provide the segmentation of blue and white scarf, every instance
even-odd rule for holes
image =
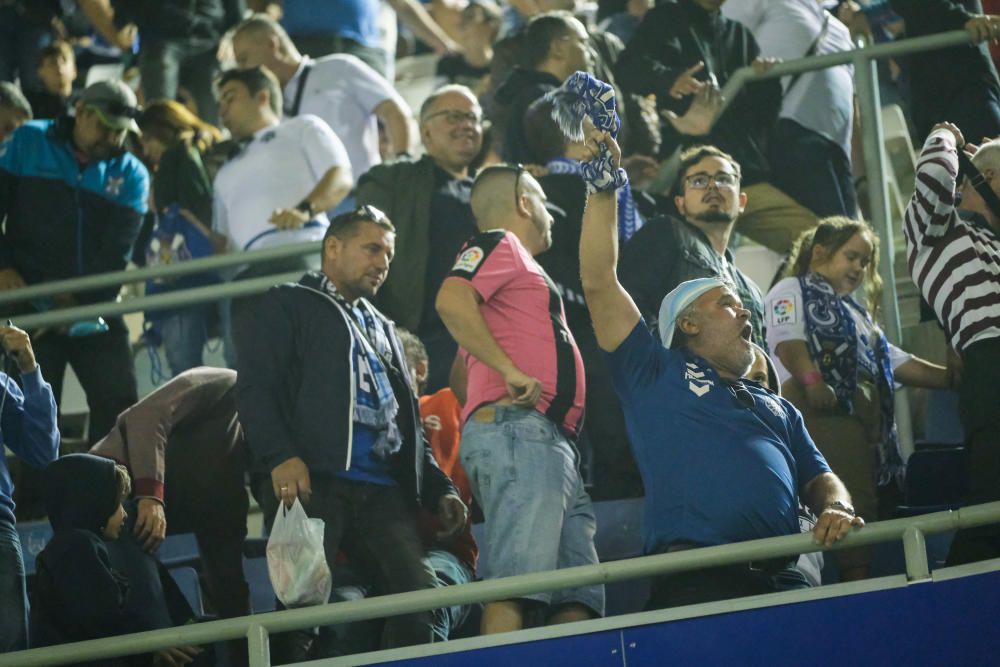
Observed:
[[[617,192],[617,201],[619,240],[623,244],[646,223],[637,208],[631,193],[630,185],[627,181]],[[561,157],[550,161],[546,166],[549,174],[573,174],[582,176],[583,166],[581,162],[567,158]]]
[[[359,299],[357,306],[352,306],[336,289],[332,282],[323,274],[320,287],[342,311],[350,324],[349,328],[352,338],[352,353],[356,352],[355,375],[356,386],[354,412],[354,421],[371,429],[375,434],[375,441],[372,447],[372,455],[381,460],[386,460],[402,447],[402,437],[396,420],[399,410],[399,404],[386,369],[393,357],[392,345],[384,329],[377,323],[377,319],[364,299]]]
[[[812,359],[819,366],[824,381],[833,388],[840,404],[848,414],[853,414],[853,401],[857,388],[859,363],[870,369],[878,387],[882,435],[879,444],[879,468],[878,485],[885,485],[894,479],[901,483],[904,470],[899,448],[894,415],[894,379],[887,339],[871,319],[866,309],[849,295],[838,296],[828,281],[818,274],[810,273],[798,278],[802,292],[808,348]],[[848,308],[853,308],[865,319],[874,335],[865,350],[866,359],[859,360],[858,336],[856,324]]]
[[[598,80],[586,72],[578,71],[572,75],[558,88],[546,94],[545,99],[553,104],[552,117],[567,138],[573,141],[585,140],[582,124],[584,116],[588,116],[598,130],[609,132],[616,139],[620,126],[620,120],[617,114],[613,88],[608,84]],[[615,190],[627,184],[628,178],[625,169],[613,167],[611,151],[602,144],[598,158],[581,163],[581,173],[590,192]]]

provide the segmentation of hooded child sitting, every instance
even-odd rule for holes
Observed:
[[[44,483],[45,503],[54,536],[37,558],[37,575],[31,611],[32,643],[36,646],[52,645],[151,630],[149,614],[138,611],[163,601],[162,585],[154,562],[151,568],[136,567],[122,559],[133,551],[142,554],[141,549],[118,549],[116,544],[128,516],[123,505],[131,490],[129,475],[125,467],[109,459],[89,454],[71,454],[56,460],[45,470]],[[132,666],[155,664],[182,665],[190,663],[199,650],[188,647],[159,651],[155,656],[145,655],[98,661],[101,665]],[[130,579],[154,579],[153,585],[160,588],[159,600],[149,598],[150,582]],[[140,574],[147,571],[153,573],[147,577]]]

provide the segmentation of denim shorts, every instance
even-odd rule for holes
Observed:
[[[461,462],[469,477],[473,493],[483,511],[485,520],[485,544],[480,545],[483,578],[489,579],[598,563],[594,540],[596,523],[591,501],[584,489],[575,448],[554,423],[535,410],[511,406],[487,405],[471,415],[463,428],[460,452]],[[581,603],[600,615],[604,614],[604,587],[599,585],[522,596],[528,599],[555,606],[570,603]]]

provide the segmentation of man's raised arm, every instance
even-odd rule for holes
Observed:
[[[598,343],[605,351],[613,351],[625,340],[640,319],[640,312],[617,278],[616,269],[618,254],[617,198],[614,191],[592,193],[588,200],[583,218],[580,247],[581,279],[586,301],[592,318]],[[620,165],[620,149],[610,134],[594,130],[587,141],[588,148],[592,146],[596,155],[598,143],[604,143],[612,153],[615,169]]]

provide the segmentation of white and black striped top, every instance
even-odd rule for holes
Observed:
[[[954,136],[944,129],[930,133],[918,159],[915,191],[905,213],[903,230],[906,241],[910,274],[925,299],[933,308],[953,347],[960,352],[979,341],[1000,337],[1000,237],[981,220],[955,209],[955,197],[958,157]]]

